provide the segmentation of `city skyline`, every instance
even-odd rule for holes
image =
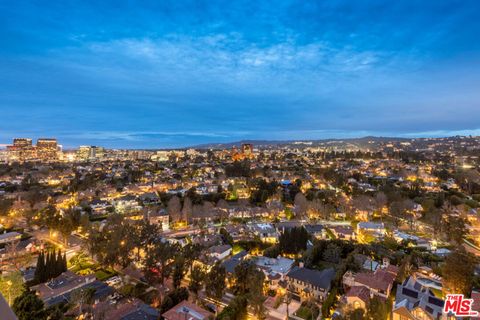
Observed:
[[[284,1],[271,5],[265,3],[241,2],[235,4],[187,2],[145,2],[141,6],[112,2],[94,5],[78,1],[39,5],[29,1],[13,4],[1,3],[0,45],[0,107],[2,111],[1,144],[8,144],[13,137],[56,137],[67,149],[85,144],[117,148],[170,148],[245,140],[301,140],[371,136],[430,137],[461,135],[480,135],[479,123],[480,45],[478,41],[480,5],[473,1],[458,1],[386,4],[375,1],[356,3],[337,1],[325,3]]]

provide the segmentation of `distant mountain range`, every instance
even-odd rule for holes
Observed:
[[[413,138],[383,137],[366,136],[368,137],[339,139],[318,139],[296,140],[242,140],[233,142],[221,143],[209,143],[192,146],[192,148],[199,149],[226,149],[243,144],[248,143],[252,144],[257,147],[291,146],[303,147],[310,146],[324,146],[328,145],[332,146],[339,145],[345,146],[350,145],[358,147],[364,147],[369,144],[374,143],[401,142],[411,141]]]
[[[295,147],[299,148],[306,147],[322,147],[336,149],[368,149],[391,143],[414,142],[412,145],[416,145],[420,147],[430,143],[431,141],[460,140],[464,141],[473,138],[478,142],[479,137],[465,136],[440,137],[432,138],[419,138],[383,137],[368,136],[359,138],[331,139],[317,139],[295,140],[242,140],[233,142],[221,143],[210,143],[197,145],[190,147],[197,149],[228,149],[246,143],[254,144],[254,147],[264,148],[279,147]]]

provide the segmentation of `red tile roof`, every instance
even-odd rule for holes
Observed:
[[[166,312],[161,315],[167,320],[201,320],[206,319],[213,315],[212,313],[205,310],[196,305],[185,300],[181,302]]]
[[[357,297],[363,301],[364,301],[367,305],[370,299],[370,291],[367,287],[363,286],[355,286],[350,288],[346,295],[348,297]]]
[[[388,290],[389,286],[393,285],[393,283],[396,277],[396,273],[388,271],[388,269],[377,269],[374,274],[365,272],[359,273],[355,276],[355,282],[359,283],[367,287],[372,289],[381,290],[385,292]]]

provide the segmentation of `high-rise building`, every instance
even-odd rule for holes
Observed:
[[[13,145],[14,147],[25,148],[32,147],[32,139],[26,138],[14,138],[13,141]]]
[[[37,145],[34,146],[32,143],[32,139],[28,138],[15,138],[12,145],[7,146],[7,150],[9,161],[22,161],[20,162],[37,160],[50,161],[59,160],[59,146],[56,139],[46,138],[41,138],[37,140]]]
[[[37,157],[42,160],[48,160],[46,161],[57,160],[58,158],[58,153],[59,149],[58,144],[56,139],[48,138],[41,138],[37,140]]]
[[[32,144],[32,139],[24,138],[15,138],[12,145],[7,146],[8,157],[10,161],[21,161],[21,162],[25,161],[34,160],[36,157],[36,148]]]
[[[95,146],[80,146],[77,152],[77,160],[82,161],[91,161],[100,160],[104,158],[105,154],[105,150],[103,147]]]

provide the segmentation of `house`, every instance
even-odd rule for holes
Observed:
[[[139,203],[136,197],[132,195],[125,195],[114,200],[113,203],[115,210],[119,213],[129,213],[137,211],[139,211],[143,208],[139,205]]]
[[[57,277],[48,282],[33,286],[32,289],[38,292],[39,298],[48,306],[55,305],[64,302],[69,302],[71,293],[76,290],[82,288],[84,289],[91,288],[95,289],[94,300],[99,300],[113,293],[113,289],[102,282],[96,280],[94,275],[81,276],[77,275],[70,271],[66,271]]]
[[[376,236],[383,237],[386,233],[386,231],[385,226],[383,222],[379,223],[373,222],[359,222],[357,225],[357,233],[366,232],[366,233],[370,233]]]
[[[110,209],[111,205],[108,201],[99,199],[94,199],[90,204],[90,208],[92,209],[92,213],[94,214],[101,215],[106,214],[109,207]]]
[[[414,277],[410,277],[405,280],[403,284],[397,286],[397,290],[394,307],[392,313],[393,320],[438,320],[446,320],[450,318],[443,312],[444,300],[436,297],[430,289],[423,287]]]
[[[368,308],[368,305],[370,301],[370,291],[367,287],[363,286],[352,286],[348,291],[345,296],[346,303],[348,307],[349,308],[354,310],[359,308],[365,310]]]
[[[157,309],[150,306],[144,303],[140,303],[136,305],[133,305],[131,309],[118,319],[122,320],[157,320],[159,317],[159,313]]]
[[[319,239],[324,239],[326,236],[326,231],[323,225],[317,224],[309,224],[304,226],[305,230],[313,237]]]
[[[155,320],[159,319],[159,314],[158,310],[144,303],[140,300],[136,298],[131,299],[127,299],[115,305],[115,308],[113,309],[107,307],[108,312],[104,313],[104,319],[107,320]],[[106,301],[104,302],[94,306],[95,309],[105,309],[105,305],[110,306],[109,302]]]
[[[398,231],[393,231],[393,236],[396,241],[400,243],[403,241],[409,241],[415,246],[421,248],[423,248],[429,251],[437,249],[436,248],[436,241],[434,240],[427,240],[427,239],[405,233]]]
[[[208,250],[208,255],[209,255],[217,260],[222,260],[229,256],[232,252],[232,247],[229,245],[215,245],[217,246],[210,247]]]
[[[325,269],[321,271],[300,267],[295,267],[285,276],[288,283],[288,290],[290,290],[293,295],[299,299],[305,300],[311,298],[322,302],[326,297],[331,287],[331,282],[335,276],[335,271],[333,268]]]
[[[434,254],[440,257],[446,258],[444,257],[448,256],[451,252],[452,251],[446,248],[440,248],[436,249],[433,253]]]
[[[220,234],[205,234],[203,235],[198,235],[193,238],[192,241],[194,244],[198,244],[204,247],[210,247],[215,245],[219,245],[223,243],[223,240]]]
[[[20,240],[21,238],[21,234],[17,232],[6,232],[2,234],[0,234],[0,244],[6,244],[12,242],[16,240]]]
[[[166,210],[162,209],[150,212],[152,211],[147,211],[146,215],[151,225],[152,224],[157,225],[161,227],[163,231],[167,231],[169,230],[169,226],[170,218]]]
[[[288,273],[292,268],[295,262],[294,260],[286,258],[280,256],[276,258],[270,258],[262,256],[258,256],[253,258],[254,263],[259,269],[263,271],[265,275],[271,289],[276,289],[278,286],[280,281],[283,281]]]
[[[233,239],[235,241],[241,240],[245,235],[245,227],[244,229],[243,225],[233,225],[229,224],[224,227],[227,232]]]
[[[249,225],[249,227],[253,234],[259,237],[262,242],[269,243],[277,243],[278,241],[278,233],[276,229],[270,224],[264,223],[261,223],[257,224],[253,224]]]
[[[137,198],[145,205],[156,205],[161,203],[161,201],[158,195],[154,192],[149,192],[147,193],[142,194]]]
[[[235,267],[241,263],[247,256],[247,252],[242,250],[242,251],[236,254],[230,258],[223,261],[222,265],[225,269],[227,276],[227,281],[229,285],[233,285],[234,281],[234,277]]]
[[[371,297],[376,296],[385,299],[389,296],[398,272],[398,267],[389,264],[386,268],[378,268],[373,274],[370,272],[361,272],[353,275],[353,281],[349,281],[352,279],[347,279],[344,274],[344,285],[355,286],[363,286],[369,289]]]
[[[181,302],[169,310],[162,314],[162,317],[166,320],[197,320],[212,319],[214,318],[214,314],[208,311],[203,309],[195,304],[192,303],[185,300]]]
[[[275,226],[277,230],[278,233],[284,233],[285,231],[289,231],[294,228],[297,228],[302,227],[302,223],[299,221],[281,221],[283,222],[276,223]]]
[[[276,258],[270,258],[262,256],[258,256],[253,258],[254,262],[258,268],[265,272],[267,275],[272,273],[281,275],[282,279],[287,275],[292,268],[295,262],[294,260],[286,258],[279,256]]]
[[[333,234],[337,239],[348,240],[356,239],[355,238],[355,232],[354,232],[352,227],[348,225],[333,225],[328,227],[328,228]]]

